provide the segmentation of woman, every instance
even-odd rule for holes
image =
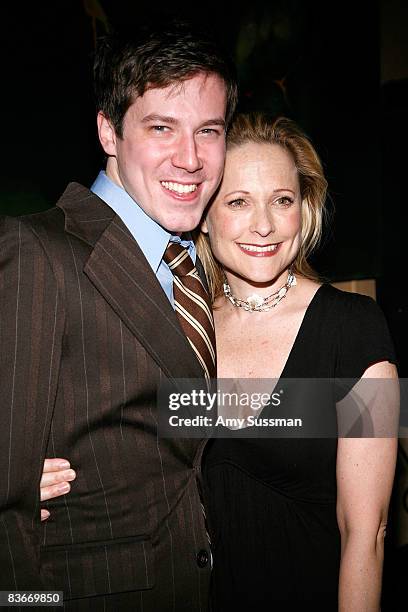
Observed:
[[[219,378],[390,378],[396,376],[393,351],[384,320],[375,303],[366,297],[341,292],[327,285],[321,285],[306,260],[320,236],[326,187],[321,165],[309,141],[291,121],[282,118],[271,122],[262,115],[238,116],[229,133],[223,182],[204,220],[198,250],[207,272],[214,301]],[[395,464],[396,442],[394,438],[291,439],[219,439],[208,444],[204,465],[214,546],[213,601],[215,610],[296,610],[304,608],[358,612],[379,610],[384,533]]]
[[[238,116],[228,135],[226,166],[222,184],[204,219],[197,248],[206,270],[213,299],[217,341],[218,377],[223,378],[396,378],[395,359],[385,322],[375,303],[367,297],[343,293],[319,282],[306,259],[320,238],[326,185],[320,161],[309,141],[291,121],[282,118],[272,121],[262,115]],[[216,439],[208,444],[204,465],[214,557],[213,578],[213,611],[247,610],[270,611],[307,609],[358,612],[379,610],[384,533],[395,464],[396,442],[394,438],[258,439]],[[44,474],[42,497],[53,496],[52,483],[52,474]]]

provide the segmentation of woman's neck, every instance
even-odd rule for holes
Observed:
[[[249,296],[256,294],[263,298],[264,298],[280,290],[287,283],[289,276],[289,270],[287,269],[269,282],[260,283],[258,282],[252,282],[226,271],[225,273],[226,281],[233,296],[241,300],[247,300]]]

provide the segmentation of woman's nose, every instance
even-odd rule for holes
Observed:
[[[273,213],[268,206],[260,206],[262,207],[257,207],[254,211],[250,230],[264,237],[268,236],[271,233],[275,232],[275,225],[273,215]]]

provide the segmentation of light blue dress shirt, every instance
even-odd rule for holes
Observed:
[[[166,263],[162,259],[169,241],[178,242],[187,249],[194,263],[196,259],[196,249],[192,240],[181,240],[179,236],[172,235],[146,214],[139,204],[133,200],[125,190],[109,179],[105,172],[101,170],[90,190],[99,197],[114,210],[126,226],[138,244],[171,303],[174,308],[173,287],[173,275]]]

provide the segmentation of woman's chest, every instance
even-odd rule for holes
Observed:
[[[217,370],[219,378],[279,378],[285,367],[299,331],[300,322],[288,320],[280,325],[261,324],[243,325],[234,325],[216,324],[217,342]]]

